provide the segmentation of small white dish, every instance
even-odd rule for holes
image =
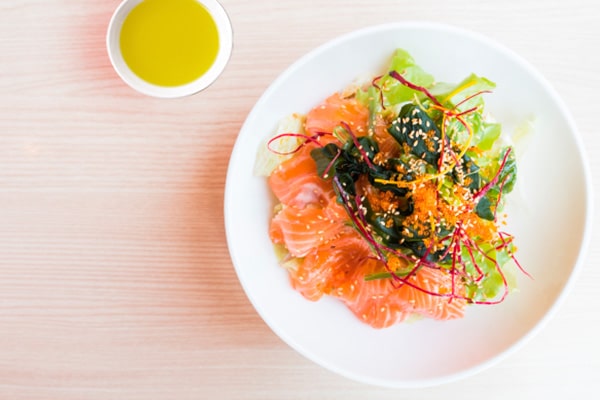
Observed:
[[[219,37],[219,47],[216,59],[208,71],[197,79],[187,84],[173,87],[161,86],[150,83],[140,78],[129,68],[122,55],[120,45],[120,37],[121,29],[126,18],[133,9],[144,0],[123,0],[114,13],[109,23],[106,40],[109,58],[116,72],[125,83],[142,94],[162,98],[173,98],[182,97],[194,94],[204,89],[213,83],[225,69],[231,55],[233,44],[233,34],[230,20],[226,12],[219,2],[215,0],[195,0],[206,8],[216,24]]]
[[[297,351],[320,365],[349,378],[371,384],[389,387],[419,387],[435,385],[467,377],[492,365],[520,347],[544,326],[573,285],[591,236],[592,197],[590,175],[579,133],[567,108],[548,82],[531,66],[511,51],[477,34],[448,26],[426,23],[400,23],[370,28],[351,33],[327,43],[303,57],[277,78],[258,101],[242,127],[231,157],[226,184],[224,210],[228,246],[237,273],[244,290],[257,311],[274,332]],[[508,231],[515,235],[519,261],[535,279],[519,276],[519,291],[510,294],[504,302],[495,306],[469,306],[463,319],[443,322],[427,320],[401,324],[382,330],[376,330],[360,322],[342,303],[329,297],[311,303],[291,288],[286,271],[278,264],[268,233],[274,200],[264,178],[251,175],[258,149],[273,134],[279,120],[292,113],[305,113],[333,92],[341,90],[357,77],[381,73],[395,48],[405,48],[420,66],[443,82],[458,82],[473,72],[497,82],[496,91],[486,97],[487,108],[509,132],[527,118],[535,117],[534,131],[526,151],[518,161],[518,189],[507,197]]]

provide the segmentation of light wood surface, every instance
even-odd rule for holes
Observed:
[[[600,389],[600,254],[595,233],[578,282],[554,319],[525,347],[498,365],[462,382],[421,390],[387,390],[356,383],[329,372],[296,353],[273,334],[252,308],[237,280],[226,248],[223,218],[223,191],[230,152],[246,115],[270,82],[286,67],[309,50],[338,35],[373,24],[407,20],[438,21],[476,30],[514,49],[540,70],[553,84],[569,106],[582,133],[597,187],[599,174],[598,99],[600,95],[600,5],[596,0],[442,1],[270,1],[223,0],[234,28],[234,53],[226,71],[216,83],[201,94],[178,100],[160,100],[138,95],[121,82],[109,64],[105,48],[105,28],[119,0],[1,0],[0,5],[0,399],[430,399],[558,399],[597,395]]]

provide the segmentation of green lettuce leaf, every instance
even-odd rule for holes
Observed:
[[[449,85],[445,83],[436,84],[430,91],[445,107],[452,108],[471,96],[479,92],[492,90],[496,87],[495,83],[488,79],[474,74],[472,74],[456,85]],[[461,104],[458,109],[462,111],[470,109],[477,106],[482,106],[484,103],[483,96],[476,96]]]
[[[425,71],[419,66],[415,62],[408,52],[398,48],[394,53],[388,70],[397,72],[410,82],[416,85],[428,88],[432,86],[434,82],[434,77]],[[406,87],[395,79],[386,74],[383,76],[378,84],[382,88],[384,95],[384,104],[387,106],[392,106],[414,99],[415,95],[419,98],[423,97],[422,93]]]

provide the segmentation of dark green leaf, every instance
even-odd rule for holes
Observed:
[[[319,175],[323,177],[325,173],[327,168],[331,168],[328,172],[329,178],[335,174],[335,166],[331,166],[332,161],[338,154],[341,150],[338,146],[332,143],[330,143],[325,146],[321,148],[316,148],[311,151],[311,156],[315,162],[317,167],[317,171]]]
[[[417,105],[413,104],[406,104],[401,110],[397,119],[390,127],[388,131],[401,146],[419,158],[424,160],[432,165],[437,165],[441,149],[441,135],[439,129],[426,112]]]
[[[379,152],[379,148],[377,142],[373,138],[366,136],[362,136],[357,139],[360,145],[368,158],[372,161],[375,155]],[[352,146],[351,155],[357,159],[362,161],[362,156],[356,146]]]
[[[461,164],[456,166],[453,170],[452,176],[455,182],[463,186],[467,187],[473,192],[477,191],[481,186],[481,178],[479,172],[479,167],[468,155],[464,155]]]
[[[379,214],[375,214],[369,217],[369,223],[380,236],[384,244],[390,247],[396,248],[399,247],[399,243],[401,238],[400,230],[402,227],[400,218],[396,216],[386,216]]]
[[[356,193],[355,188],[355,184],[354,186],[355,181],[354,177],[349,173],[345,172],[338,172],[336,175],[344,191],[348,194],[354,197]]]
[[[494,213],[492,210],[492,204],[490,200],[487,195],[480,199],[477,205],[475,210],[477,215],[483,219],[493,221],[494,219]]]

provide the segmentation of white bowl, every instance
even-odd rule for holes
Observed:
[[[173,98],[182,97],[194,94],[204,89],[213,83],[225,69],[231,55],[233,44],[233,36],[231,23],[223,7],[215,0],[196,0],[204,6],[216,24],[219,38],[219,46],[216,59],[208,71],[197,79],[187,84],[173,87],[161,86],[150,83],[140,78],[129,68],[122,55],[120,45],[120,34],[124,22],[129,12],[144,0],[123,0],[114,12],[108,27],[106,40],[108,54],[112,65],[117,73],[125,83],[142,94],[162,98]]]
[[[324,367],[355,380],[388,387],[409,387],[430,386],[466,377],[494,364],[532,337],[552,315],[572,284],[590,238],[592,200],[590,176],[575,123],[561,100],[543,77],[513,52],[477,34],[451,27],[425,23],[398,23],[357,31],[334,40],[307,54],[288,69],[268,88],[249,115],[240,133],[231,157],[225,192],[225,221],[228,244],[235,268],[244,290],[257,311],[274,332],[297,351]],[[519,276],[519,291],[510,294],[505,302],[496,306],[469,306],[462,320],[441,322],[428,320],[402,324],[382,330],[376,330],[360,322],[337,300],[328,298],[315,302],[308,301],[290,287],[286,271],[278,265],[268,234],[273,199],[264,178],[253,176],[252,171],[258,148],[273,132],[279,119],[293,112],[306,112],[330,94],[343,88],[357,76],[381,73],[395,48],[407,49],[419,65],[440,81],[458,82],[472,72],[495,81],[498,89],[486,98],[487,108],[509,131],[526,118],[535,117],[534,132],[527,151],[518,158],[518,189],[508,196],[509,231],[515,235],[520,262],[535,279]]]

